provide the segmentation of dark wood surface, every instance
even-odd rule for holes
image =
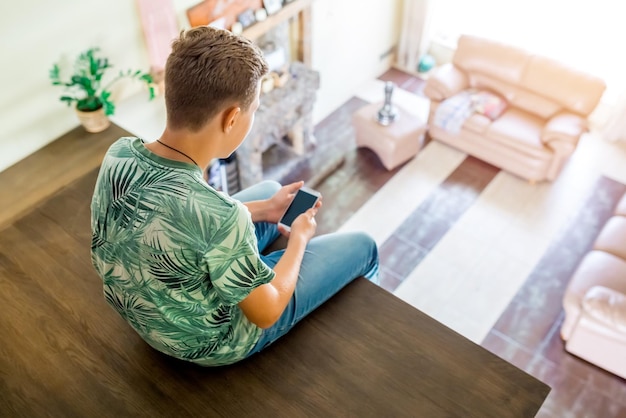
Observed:
[[[360,279],[323,306],[269,350],[235,366],[213,369],[199,367],[168,358],[147,346],[103,300],[101,283],[89,261],[89,198],[97,171],[93,171],[2,231],[0,238],[0,402],[4,416],[242,416],[447,416],[508,417],[533,416],[547,394],[548,386],[434,321],[382,289]]]
[[[113,124],[104,131],[99,133],[88,133],[82,126],[78,126],[55,140],[49,144],[0,173],[0,230],[50,196],[100,165],[105,152],[112,143],[121,136],[129,136],[128,132]]]

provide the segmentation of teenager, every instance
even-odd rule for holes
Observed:
[[[211,188],[202,176],[212,159],[229,157],[238,147],[250,130],[260,98],[260,81],[268,69],[260,50],[249,41],[224,30],[199,26],[183,32],[174,42],[165,70],[166,129],[156,142],[147,143],[137,138],[122,138],[112,145],[103,160],[92,200],[92,261],[103,281],[105,298],[148,344],[160,351],[177,358],[208,366],[224,365],[239,361],[263,349],[289,331],[295,324],[359,275],[375,281],[378,270],[378,256],[375,242],[363,233],[331,234],[315,237],[315,216],[322,202],[295,219],[289,232],[278,229],[277,223],[303,182],[281,186],[275,182],[266,181],[230,197]],[[266,255],[260,255],[281,233],[288,237],[286,248]]]

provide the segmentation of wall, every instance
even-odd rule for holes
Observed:
[[[72,59],[79,52],[91,46],[98,46],[118,69],[133,68],[148,69],[148,58],[135,0],[112,0],[105,2],[94,0],[66,0],[59,2],[32,0],[28,2],[3,2],[0,6],[0,49],[3,65],[0,69],[0,78],[4,83],[0,97],[0,112],[3,121],[0,136],[0,172],[78,124],[75,114],[58,100],[61,90],[50,85],[48,74],[51,65],[62,57]],[[319,121],[350,97],[357,86],[367,80],[377,76],[390,66],[389,59],[380,59],[381,54],[397,43],[401,0],[380,1],[376,0],[315,0],[313,8],[313,65],[321,74],[321,88],[318,94],[315,119]],[[172,0],[180,21],[184,27],[184,10],[200,0]],[[132,95],[134,86],[127,87],[119,98]]]
[[[400,33],[402,0],[315,0],[312,13],[313,25],[313,48],[312,55],[313,67],[321,73],[321,85],[313,119],[318,122],[351,97],[361,84],[378,76],[391,66],[393,54],[381,59],[381,55],[397,45]]]
[[[1,69],[0,78],[3,82],[0,108],[3,124],[0,134],[0,170],[30,154],[64,132],[77,125],[76,115],[58,100],[62,89],[52,87],[47,76],[52,64],[64,56],[72,60],[75,54],[92,46],[99,46],[113,64],[120,68],[129,67],[145,67],[147,57],[144,51],[141,30],[137,22],[134,2],[126,1],[66,0],[62,3],[43,0],[34,0],[26,2],[3,2],[0,11],[1,42],[0,48],[3,64]]]

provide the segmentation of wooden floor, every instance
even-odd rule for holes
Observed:
[[[111,135],[106,135],[98,141],[95,137],[85,138],[79,128],[65,138],[0,174],[0,193],[3,203],[0,213],[0,287],[0,404],[10,408],[0,407],[0,416],[5,410],[31,411],[33,416],[46,416],[49,408],[72,411],[71,405],[76,402],[94,402],[98,405],[110,405],[112,415],[123,413],[115,408],[114,400],[131,388],[119,387],[120,393],[108,393],[114,385],[114,376],[101,365],[114,359],[117,368],[129,368],[129,358],[108,355],[109,348],[122,346],[114,339],[126,338],[125,344],[145,352],[149,361],[159,361],[138,337],[128,333],[127,325],[113,315],[100,318],[82,314],[96,308],[105,308],[101,283],[90,263],[89,201],[95,180],[97,163],[112,140],[125,133],[114,126]],[[545,327],[539,321],[536,333],[525,337],[537,341],[536,353],[523,349],[514,352],[517,331],[507,316],[499,322],[483,345],[523,369],[531,359],[548,350],[552,358],[561,359],[550,369],[552,390],[565,394],[559,398],[565,411],[575,402],[580,410],[610,411],[609,416],[617,416],[625,410],[617,403],[612,406],[598,406],[598,397],[606,403],[612,398],[623,399],[626,395],[626,386],[623,381],[582,361],[565,357],[558,345],[546,346],[546,326],[554,334],[554,318],[545,319]],[[344,141],[348,146],[343,164],[330,176],[316,186],[330,203],[318,215],[318,233],[333,231],[346,220],[400,169],[387,172],[370,150],[349,148],[353,133],[350,123],[350,114],[365,103],[354,97],[317,126],[315,134],[319,141]],[[391,69],[381,79],[394,81],[402,88],[420,94],[423,81]],[[55,401],[57,405],[39,405],[34,401],[51,388],[64,394]],[[597,390],[579,397],[581,381],[597,384]],[[103,393],[100,399],[84,399],[81,384],[89,385],[89,392]],[[310,179],[315,167],[309,167],[291,176]],[[94,348],[100,353],[100,358],[87,360],[85,352]],[[179,372],[190,378],[189,385],[191,390],[195,378],[186,368]],[[551,305],[560,306],[558,295],[552,295]],[[174,396],[157,383],[164,396]],[[75,141],[90,140],[82,149]],[[139,381],[144,370],[134,370]],[[93,381],[89,375],[95,372],[99,378]],[[576,379],[569,379],[573,369]],[[394,247],[385,250],[393,255]],[[398,284],[389,281],[390,288]]]
[[[113,141],[121,136],[129,135],[122,129],[114,125],[105,131],[97,134],[89,134],[81,127],[77,127],[38,151],[10,167],[0,173],[0,230],[14,220],[24,215],[31,209],[63,188],[99,166],[106,151]]]

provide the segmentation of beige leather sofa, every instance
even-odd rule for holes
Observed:
[[[591,251],[585,255],[571,279],[564,296],[563,304],[565,312],[565,319],[561,329],[561,336],[566,342],[566,350],[621,377],[626,379],[626,193],[619,202],[614,215],[606,223],[597,238]]]
[[[453,58],[453,62],[436,69],[426,82],[424,93],[431,101],[428,129],[431,137],[530,181],[555,180],[567,159],[574,151],[581,135],[587,130],[587,118],[597,105],[605,89],[605,84],[601,79],[576,71],[557,62],[502,43],[472,36],[461,36]],[[467,118],[458,132],[452,132],[433,123],[435,113],[443,101],[468,89],[486,90],[503,97],[508,106],[502,115],[493,120],[481,114],[473,114]]]

